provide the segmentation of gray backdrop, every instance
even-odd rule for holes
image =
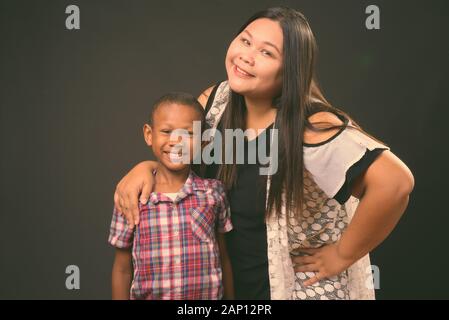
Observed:
[[[166,91],[180,90],[197,94],[207,87],[225,78],[224,59],[227,47],[241,24],[259,9],[276,5],[287,5],[299,9],[308,17],[320,48],[318,74],[326,95],[332,103],[348,112],[368,131],[390,145],[393,151],[407,163],[414,173],[416,184],[408,210],[395,231],[372,255],[372,262],[380,268],[380,287],[377,298],[448,298],[449,281],[445,275],[449,267],[447,241],[449,217],[447,188],[448,88],[448,6],[445,1],[316,1],[230,1],[42,1],[0,1],[1,44],[1,114],[0,271],[0,298],[28,298],[97,299],[110,297],[110,276],[114,250],[107,243],[115,184],[135,163],[151,157],[142,137],[141,128],[149,113],[150,103]],[[368,31],[365,27],[365,8],[370,4],[379,5],[381,12],[381,29]],[[81,12],[81,30],[67,30],[65,7],[77,4]],[[65,268],[69,265],[78,265],[81,271],[80,290],[67,290]]]

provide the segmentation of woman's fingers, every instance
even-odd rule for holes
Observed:
[[[306,287],[310,286],[318,282],[322,279],[325,278],[320,272],[316,273],[314,277],[311,278],[303,283]]]
[[[151,180],[143,183],[143,185],[139,201],[143,205],[147,204],[150,194],[154,188],[154,179]],[[137,196],[135,197],[130,197],[134,200],[135,199],[136,201],[131,201],[131,206],[133,213],[134,220],[136,225],[138,225],[140,220],[139,207],[138,208]]]
[[[135,223],[136,225],[135,217],[132,206],[133,193],[131,194],[128,193],[124,198],[124,205],[123,203],[124,209],[124,213],[129,224],[131,229],[134,228]],[[137,193],[134,197],[137,199]]]
[[[146,204],[148,201],[150,194],[154,188],[154,187],[151,181],[148,182],[143,184],[142,193],[141,191],[140,200],[141,204]],[[154,180],[153,178],[153,182],[154,184]]]
[[[316,260],[315,257],[311,256],[293,256],[292,259],[293,263],[299,265],[313,264]]]
[[[304,253],[305,253],[309,255],[313,255],[317,253],[319,250],[320,252],[320,248],[316,248],[316,249],[311,248],[305,249],[307,248],[302,248],[297,251]]]
[[[129,213],[134,222],[135,226],[139,224],[139,215],[138,196],[136,192],[136,194],[132,194],[130,195],[128,204],[129,206],[128,208],[130,212]]]
[[[142,204],[146,204],[153,187],[155,180],[153,176],[156,168],[153,162],[145,161],[135,166],[117,185],[114,197],[114,202],[117,209],[122,215],[124,215],[128,223],[128,227],[132,228],[139,223],[139,200]],[[139,199],[139,193],[141,195]]]
[[[116,209],[116,211],[120,214],[122,214],[122,209],[120,203],[120,197],[118,192],[116,188],[116,191],[114,193],[114,205]]]
[[[129,204],[128,206],[126,198],[122,197],[121,200],[121,205],[123,209],[123,214],[125,217],[128,223],[129,228],[132,229],[134,228],[135,221],[129,209]]]
[[[116,209],[119,213],[125,217],[128,223],[128,227],[132,229],[134,228],[134,219],[132,215],[131,213],[130,215],[128,200],[125,193],[121,192],[124,188],[123,182],[121,180],[117,185],[114,195],[114,202]]]
[[[132,214],[130,213],[129,206],[129,201],[127,195],[120,192],[121,187],[119,185],[119,202],[121,209],[122,214],[123,214],[126,219],[128,223],[128,227],[131,229],[135,228],[134,227],[134,220]]]
[[[318,267],[316,265],[312,264],[309,264],[305,265],[298,265],[294,267],[295,272],[318,272]]]

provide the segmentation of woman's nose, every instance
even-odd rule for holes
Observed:
[[[240,56],[240,60],[244,62],[246,64],[251,65],[249,66],[254,66],[254,58],[248,55],[244,55],[246,56]]]

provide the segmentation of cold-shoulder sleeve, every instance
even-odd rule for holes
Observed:
[[[322,143],[312,145],[308,144],[304,144],[304,161],[305,169],[309,171],[313,177],[316,183],[326,194],[329,198],[333,198],[341,204],[345,203],[351,195],[351,190],[353,182],[369,167],[382,152],[389,149],[388,147],[365,134],[361,131],[349,125],[346,125],[330,139]]]

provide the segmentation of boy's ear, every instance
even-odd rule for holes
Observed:
[[[152,129],[150,125],[149,124],[145,124],[143,127],[143,130],[144,138],[148,146],[152,146]]]

